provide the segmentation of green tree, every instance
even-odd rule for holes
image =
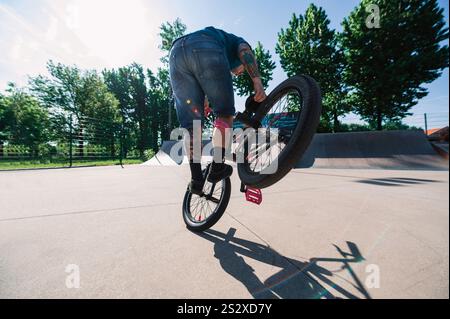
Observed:
[[[162,89],[159,84],[157,77],[151,70],[147,69],[148,89],[148,96],[150,107],[151,120],[150,127],[152,134],[152,138],[150,142],[150,146],[153,151],[157,152],[159,148],[161,136],[161,132],[164,128],[162,123],[167,123],[167,116],[163,119],[164,111],[164,106],[160,105],[166,102],[162,99],[165,95],[162,91]]]
[[[160,27],[160,31],[159,35],[161,39],[161,43],[158,47],[164,52],[164,56],[160,60],[166,65],[168,65],[169,59],[169,52],[171,48],[174,41],[185,34],[187,28],[185,24],[183,24],[180,18],[175,19],[172,23],[168,22],[163,23]]]
[[[75,66],[67,66],[60,63],[54,63],[51,59],[47,64],[47,70],[51,77],[47,77],[43,75],[39,75],[29,80],[30,88],[34,94],[45,106],[53,111],[60,111],[80,117],[84,112],[83,85],[83,78],[82,71]]]
[[[150,69],[147,72],[149,80],[149,93],[151,101],[151,111],[153,120],[152,131],[157,130],[158,136],[155,142],[159,143],[170,138],[171,130],[179,124],[176,115],[170,82],[169,71],[164,68],[159,68],[155,75]]]
[[[171,130],[176,126],[177,122],[176,117],[176,113],[174,109],[174,104],[173,94],[170,83],[170,79],[168,67],[170,50],[174,41],[185,34],[187,29],[186,25],[182,23],[181,19],[177,18],[173,23],[166,22],[161,25],[159,34],[161,41],[159,48],[163,51],[164,55],[161,61],[165,64],[163,68],[158,69],[156,77],[152,75],[154,81],[150,82],[154,85],[153,89],[154,98],[158,105],[158,120],[161,121],[160,126],[161,130],[160,132],[162,140],[169,138]]]
[[[13,125],[14,117],[13,111],[11,107],[11,104],[6,96],[0,93],[0,157],[4,157],[4,149],[3,151],[4,144],[10,138],[12,125]]]
[[[115,121],[118,111],[118,103],[101,78],[96,71],[83,71],[75,66],[67,66],[60,63],[55,64],[53,61],[49,61],[47,67],[50,77],[40,75],[29,80],[30,88],[39,101],[51,111],[57,129],[60,136],[67,136],[67,127],[71,117],[75,116],[75,122],[77,131],[76,133],[79,143],[77,148],[80,157],[84,155],[84,139],[87,126],[86,122],[94,121],[97,116],[101,121],[102,128],[108,134],[116,130],[116,125]],[[112,145],[111,153],[113,153],[114,146]],[[95,118],[86,120],[86,117]]]
[[[254,49],[254,53],[257,60],[262,82],[265,89],[267,89],[269,83],[273,78],[273,71],[276,66],[269,51],[264,50],[263,46],[259,41]],[[236,89],[239,96],[248,96],[254,93],[253,82],[250,76],[245,72],[244,74],[233,79],[234,85]]]
[[[434,81],[449,64],[449,53],[447,45],[440,46],[441,42],[448,39],[448,29],[445,25],[443,9],[439,7],[436,0],[415,0],[401,1],[379,0],[363,0],[343,22],[343,32],[341,40],[345,55],[346,65],[344,76],[346,82],[352,89],[351,100],[357,113],[374,128],[381,130],[385,121],[396,121],[408,115],[408,111],[422,98],[428,95],[428,90],[422,85]],[[374,26],[366,23],[373,18],[368,11],[373,4],[378,5],[380,28],[368,28]]]
[[[103,71],[106,83],[119,101],[125,130],[126,150],[130,149],[137,148],[142,158],[149,147],[156,152],[158,147],[157,139],[159,134],[160,126],[158,123],[160,119],[158,115],[158,106],[159,100],[154,98],[152,86],[154,85],[153,74],[150,72],[147,77],[142,66],[136,63],[130,65],[116,70],[107,70]],[[167,123],[167,117],[163,120]]]
[[[0,138],[5,140],[13,144],[23,145],[29,148],[33,156],[39,156],[39,146],[44,143],[48,142],[50,135],[50,121],[48,111],[32,96],[10,82],[6,91],[8,95],[0,97],[0,128],[3,133]]]
[[[147,86],[146,85],[146,77],[142,66],[134,63],[129,68],[130,91],[134,106],[134,118],[138,125],[139,132],[138,147],[141,158],[144,158],[144,152],[150,145],[152,131],[150,130],[152,118],[150,116],[150,110]]]
[[[102,78],[95,72],[87,72],[83,79],[83,87],[82,94],[84,102],[84,111],[83,115],[86,119],[83,126],[85,133],[89,133],[88,135],[91,139],[91,144],[104,146],[109,148],[111,157],[116,156],[116,144],[117,140],[120,136],[120,119],[119,102],[115,97],[108,89]]]
[[[138,137],[136,133],[138,129],[135,119],[135,104],[133,98],[130,77],[130,71],[129,67],[122,67],[118,69],[104,70],[102,73],[106,84],[110,92],[114,94],[119,103],[119,111],[121,119],[122,130],[122,145],[125,158],[129,151],[133,149],[138,144],[137,139]]]
[[[304,15],[297,16],[294,13],[287,29],[282,29],[278,36],[278,42],[276,46],[276,51],[279,55],[282,68],[289,77],[301,74],[305,74],[313,77],[319,84],[322,90],[324,110],[321,125],[321,130],[337,130],[339,125],[338,118],[350,110],[345,98],[346,94],[346,90],[343,86],[341,76],[343,65],[343,57],[341,52],[338,47],[338,41],[335,31],[330,29],[329,24],[330,22],[325,11],[321,8],[311,4],[307,9]]]

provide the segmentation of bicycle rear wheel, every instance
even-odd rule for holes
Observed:
[[[272,91],[253,117],[262,124],[256,135],[264,133],[263,140],[246,136],[240,149],[243,161],[238,164],[239,177],[245,185],[261,189],[272,186],[284,177],[293,169],[309,146],[316,131],[319,123],[322,109],[320,88],[315,80],[308,76],[303,75],[293,77],[285,81]]]

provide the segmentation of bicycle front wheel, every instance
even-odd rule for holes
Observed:
[[[188,229],[195,232],[202,232],[212,227],[217,223],[224,213],[229,203],[231,192],[231,180],[228,178],[218,183],[214,184],[207,182],[204,187],[204,194],[201,196],[193,194],[188,190],[186,192],[183,203],[183,219]]]

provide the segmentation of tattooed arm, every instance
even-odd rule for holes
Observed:
[[[255,57],[249,45],[242,43],[239,47],[239,57],[241,61],[248,73],[252,79],[261,77],[260,76],[260,75],[257,62]]]
[[[257,61],[249,45],[245,43],[239,44],[239,56],[240,60],[251,78],[254,84],[255,96],[254,100],[258,102],[265,100],[266,96],[262,83],[258,66]]]

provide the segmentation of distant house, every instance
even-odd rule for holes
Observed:
[[[445,141],[448,142],[449,140],[449,128],[447,125],[447,127],[435,129],[428,129],[426,133],[429,138],[433,140]]]

